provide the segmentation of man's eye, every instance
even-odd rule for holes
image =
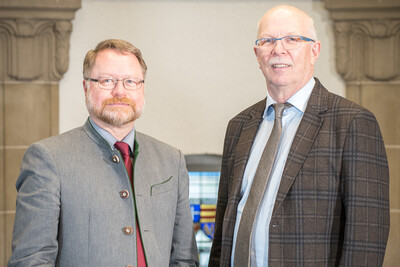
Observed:
[[[289,42],[296,43],[294,42],[299,42],[300,40],[300,38],[298,37],[288,37],[287,40]]]
[[[136,83],[136,81],[128,79],[124,81],[126,82],[124,83],[131,85],[135,85]]]
[[[113,79],[111,79],[105,78],[107,79],[102,79],[101,78],[100,83],[105,84],[112,84],[113,83]]]
[[[273,44],[273,42],[274,40],[270,38],[263,38],[265,39],[261,39],[260,38],[259,43],[260,46]]]

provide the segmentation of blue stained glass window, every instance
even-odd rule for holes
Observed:
[[[199,253],[200,266],[207,266],[215,228],[215,215],[218,193],[218,188],[220,172],[194,171],[189,171],[189,198],[194,226],[195,235]]]
[[[217,201],[219,180],[220,174],[221,156],[214,154],[194,154],[185,156],[186,163],[189,174],[189,199],[192,213],[194,229],[196,238],[197,245],[199,252],[200,267],[204,267],[208,266],[209,256],[215,229],[215,213]]]

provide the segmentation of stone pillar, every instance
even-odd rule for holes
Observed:
[[[6,262],[11,253],[11,238],[14,218],[16,194],[15,182],[19,172],[19,166],[24,152],[30,143],[58,133],[59,115],[59,82],[63,75],[67,71],[69,62],[69,39],[72,29],[71,21],[74,17],[76,11],[81,5],[81,0],[0,0],[0,266],[6,266]]]
[[[336,54],[336,64],[337,70],[346,82],[347,97],[372,111],[376,116],[379,122],[385,143],[389,162],[390,176],[390,188],[391,226],[384,264],[385,267],[398,266],[400,258],[400,131],[400,0],[325,0],[325,7],[330,11],[330,15],[334,22]]]

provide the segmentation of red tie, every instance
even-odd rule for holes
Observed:
[[[133,166],[130,157],[129,151],[130,149],[128,144],[124,142],[116,142],[114,145],[115,149],[116,148],[120,151],[124,161],[127,172],[129,176],[132,188],[133,188]],[[145,258],[144,251],[142,243],[139,229],[137,221],[137,217],[136,219],[136,223],[137,249],[138,267],[146,267],[146,263]]]

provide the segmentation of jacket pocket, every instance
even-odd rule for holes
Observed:
[[[160,183],[152,185],[150,189],[150,196],[161,194],[169,191],[173,189],[173,179],[172,181],[173,176],[170,176],[168,179]]]

